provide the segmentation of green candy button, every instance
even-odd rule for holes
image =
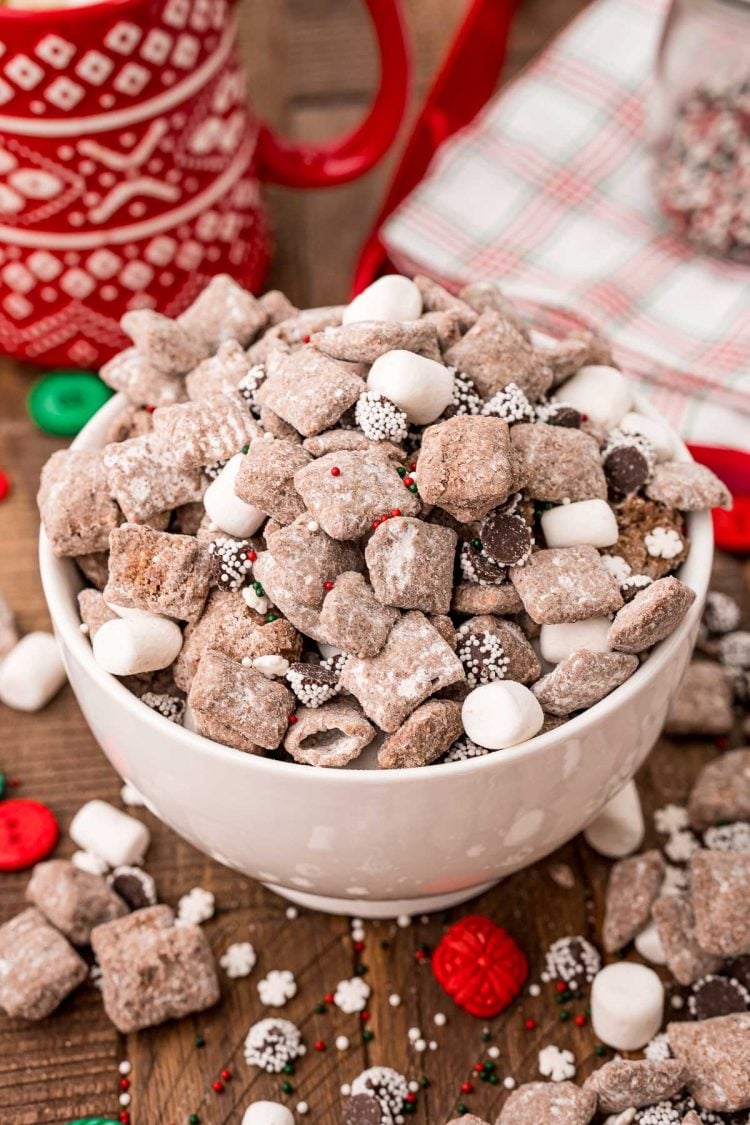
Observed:
[[[59,436],[72,437],[79,433],[89,420],[112,395],[113,391],[103,383],[97,375],[80,371],[60,370],[43,376],[32,385],[27,398],[27,409],[32,420],[42,431]]]

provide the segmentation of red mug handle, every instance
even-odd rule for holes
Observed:
[[[367,117],[351,133],[319,144],[298,144],[275,134],[267,125],[261,124],[258,142],[258,175],[261,180],[297,187],[319,187],[336,185],[353,179],[365,173],[381,158],[391,145],[403,120],[409,87],[410,64],[405,30],[398,0],[365,0],[376,35],[380,56],[380,81],[378,90]]]

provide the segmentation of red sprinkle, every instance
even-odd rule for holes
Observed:
[[[404,1101],[408,1104],[415,1104],[417,1099],[415,1092],[410,1092],[405,1096]]]
[[[224,1069],[221,1073],[221,1078],[225,1081],[230,1081],[232,1078],[232,1072],[228,1069]]]
[[[536,1029],[537,1025],[536,1021],[532,1018],[529,1018],[524,1021],[524,1025],[527,1030],[532,1030]]]
[[[212,1089],[218,1094],[223,1093],[225,1088],[223,1082],[218,1079],[212,1082]]]
[[[130,1080],[126,1077],[120,1078],[120,1087],[124,1090],[128,1090],[130,1086]]]
[[[329,993],[325,995],[324,999],[327,1004],[334,1004],[334,994],[329,992]]]
[[[298,720],[296,714],[292,714],[288,716],[288,721],[290,725],[292,725],[296,724]]]
[[[406,487],[407,487],[411,486],[414,482],[413,478],[411,476],[407,476],[403,478],[403,482]]]
[[[119,1115],[119,1121],[124,1125],[130,1125],[130,1115],[128,1111],[124,1109]]]
[[[150,414],[154,412],[156,406],[152,405],[147,405],[145,408],[146,412]]]
[[[371,525],[373,529],[377,529],[380,525],[381,521],[377,518],[373,520]]]
[[[331,468],[331,475],[335,477],[341,476],[340,475],[341,469],[335,466]]]
[[[574,1022],[576,1026],[580,1027],[584,1027],[587,1022],[586,1016],[582,1014],[574,1016]]]
[[[331,591],[334,587],[334,583],[331,581],[326,581],[324,584],[324,589],[328,591]]]
[[[305,344],[309,344],[311,340],[311,335],[307,334],[302,337],[302,342]]]
[[[469,1081],[464,1081],[461,1085],[460,1089],[463,1094],[468,1094],[473,1092],[474,1088],[473,1084]],[[481,1063],[480,1068],[481,1070]]]
[[[365,1023],[370,1020],[370,1012],[366,1010],[361,1012],[360,1017],[361,1022]]]
[[[365,941],[355,941],[353,944],[354,951],[358,953],[363,951],[365,948]]]
[[[415,958],[418,962],[422,962],[426,960],[427,956],[426,951],[422,949],[418,949],[415,953]]]
[[[257,560],[257,553],[253,550],[248,551],[246,556],[249,561],[253,562]]]
[[[481,1061],[474,1064],[474,1071],[477,1073],[481,1073],[484,1069],[484,1065]]]
[[[396,517],[400,517],[402,514],[401,510],[397,508],[393,508],[391,512],[391,516]]]
[[[326,1043],[322,1040],[317,1040],[314,1045],[314,1050],[321,1052],[326,1050]]]
[[[8,476],[0,469],[0,502],[4,501],[10,493],[10,482]]]
[[[414,461],[410,463],[409,468],[413,471],[415,471],[417,467],[417,463],[418,462]]]
[[[556,982],[556,989],[558,993],[564,993],[567,989],[567,985],[564,981],[560,980],[561,981]]]

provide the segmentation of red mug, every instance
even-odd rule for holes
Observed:
[[[261,180],[307,188],[333,185],[360,176],[386,152],[402,121],[408,86],[408,57],[398,0],[366,0],[380,50],[380,85],[367,118],[351,134],[319,145],[298,145],[279,138],[253,115],[246,102],[243,67],[238,56],[235,17],[227,0],[107,0],[89,6],[40,11],[0,8],[0,351],[40,364],[96,367],[127,344],[118,320],[128,309],[152,307],[173,317],[182,311],[215,273],[229,273],[244,286],[257,291],[266,274],[270,253],[268,225],[260,196]]]

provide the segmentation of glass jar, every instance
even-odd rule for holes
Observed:
[[[655,160],[655,186],[660,205],[673,226],[699,250],[750,264],[750,0],[672,0],[658,51],[650,117],[651,142]]]

